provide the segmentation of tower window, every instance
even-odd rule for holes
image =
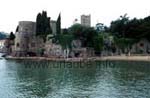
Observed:
[[[19,47],[20,46],[18,42],[16,46]]]

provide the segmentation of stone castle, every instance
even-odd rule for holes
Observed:
[[[52,56],[57,57],[63,56],[63,51],[61,46],[56,44],[52,43],[52,41],[47,39],[48,40],[44,43],[43,39],[37,36],[36,35],[36,22],[28,21],[20,21],[17,28],[15,35],[16,37],[14,43],[15,44],[11,47],[12,49],[12,55],[17,57],[26,56],[42,56],[44,55],[50,57]],[[51,36],[56,35],[56,21],[53,21],[49,24],[51,25],[53,34],[51,34],[47,37]]]
[[[34,55],[38,55],[40,51],[40,50],[43,46],[43,40],[40,38],[36,37],[36,24],[35,22],[27,21],[20,21],[19,23],[17,32],[14,34],[16,35],[14,47],[14,55],[17,56],[21,56]]]

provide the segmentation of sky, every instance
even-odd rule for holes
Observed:
[[[61,12],[61,17],[62,21],[61,22],[62,28],[66,28],[72,25],[74,20],[78,19],[80,23],[80,17],[82,14],[87,15],[91,14],[91,22],[92,26],[96,26],[94,25],[99,22],[109,26],[112,20],[115,20],[126,13],[127,13],[129,18],[131,19],[135,17],[138,18],[143,18],[150,15],[150,0],[1,0],[0,3],[0,31],[3,31],[9,33],[13,30],[14,33],[19,21],[36,21],[36,17],[38,13],[44,11],[42,10],[47,11],[48,16],[51,17],[51,20],[56,20],[60,12]]]

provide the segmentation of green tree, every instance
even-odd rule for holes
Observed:
[[[57,35],[61,34],[61,14],[59,14],[56,24],[56,31]]]
[[[73,25],[69,28],[69,32],[74,35],[74,39],[82,39],[82,35],[83,29],[84,27],[80,24],[75,24]]]
[[[61,34],[57,36],[58,40],[58,42],[62,47],[63,49],[70,48],[71,50],[72,46],[71,48],[71,43],[73,40],[73,35],[69,34]]]
[[[62,29],[63,34],[69,34],[69,32],[67,28],[63,28],[65,29]]]
[[[98,36],[94,37],[94,44],[93,42],[95,53],[96,55],[100,55],[104,45],[104,42],[103,37],[100,33]]]
[[[130,50],[133,44],[137,42],[138,41],[134,39],[124,38],[119,38],[115,37],[114,40],[115,40],[115,44],[121,49],[124,54],[125,50],[126,49]]]
[[[120,17],[120,18],[116,20],[111,22],[110,31],[111,32],[116,36],[121,37],[125,37],[125,29],[126,25],[129,21],[129,16],[128,18],[126,13],[125,15],[121,16]]]
[[[38,35],[42,35],[40,34],[44,31],[42,31],[42,27],[41,23],[42,21],[42,17],[41,13],[38,13],[36,20],[36,33],[37,37]]]
[[[73,34],[74,38],[74,39],[78,39],[82,41],[82,46],[85,47],[93,47],[94,43],[93,45],[95,36],[99,35],[98,34],[94,28],[82,26],[81,24],[76,24],[72,25],[69,29],[70,33]]]
[[[50,24],[50,17],[47,17],[47,12],[45,11],[43,11],[42,14],[40,12],[37,16],[36,21],[36,35],[41,37],[41,39],[42,37],[45,43],[47,36],[47,35],[52,33],[52,30]]]
[[[82,35],[83,46],[88,47],[93,47],[94,43],[94,39],[97,35],[98,37],[98,34],[94,28],[88,27],[84,27],[82,33],[81,37]]]
[[[15,36],[12,31],[9,36],[10,41],[11,40],[14,40],[15,38]]]
[[[150,40],[150,16],[146,17],[142,19],[138,19],[134,18],[129,20],[129,17],[128,19],[127,14],[124,14],[126,15],[120,17],[120,18],[116,20],[111,22],[110,31],[111,32],[116,36],[122,38],[128,38],[140,40],[140,39],[145,38],[149,40]]]

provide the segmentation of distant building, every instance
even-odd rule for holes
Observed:
[[[9,51],[10,49],[9,50],[10,47],[10,42],[8,38],[0,40],[0,52],[5,53],[11,52]]]
[[[12,53],[14,42],[15,41],[8,39],[10,38],[6,38],[4,41],[3,45],[5,45],[1,48],[1,52],[8,54],[8,55]]]
[[[2,49],[4,47],[5,39],[1,39],[0,42],[0,49]]]
[[[81,25],[89,27],[91,26],[91,15],[81,15]]]
[[[103,32],[105,29],[104,24],[100,23],[97,23],[95,29],[99,32]]]
[[[50,24],[52,30],[52,34],[55,35],[56,35],[56,31],[57,33],[56,28],[56,21],[52,20],[51,19]]]

